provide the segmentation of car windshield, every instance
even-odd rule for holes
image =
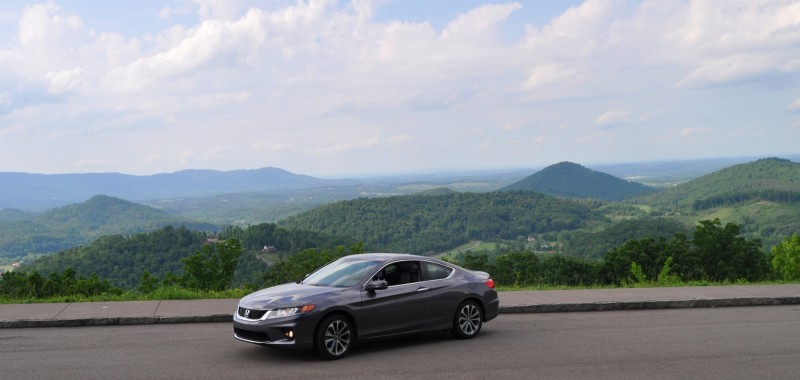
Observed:
[[[340,287],[348,287],[353,286],[368,274],[371,274],[379,262],[378,261],[356,260],[344,260],[340,259],[325,266],[308,276],[302,283],[306,285]]]

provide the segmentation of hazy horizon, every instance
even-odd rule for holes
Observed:
[[[14,171],[0,171],[0,173],[15,173],[39,175],[62,175],[105,174],[117,174],[143,177],[176,173],[184,171],[215,171],[220,172],[243,171],[251,171],[272,168],[286,171],[292,174],[309,176],[321,179],[358,179],[399,177],[415,175],[449,175],[472,174],[509,173],[531,170],[540,170],[548,166],[564,162],[572,162],[591,169],[606,168],[631,165],[636,166],[644,166],[657,164],[704,163],[716,162],[733,163],[744,163],[766,158],[779,158],[788,159],[794,162],[800,162],[800,153],[796,154],[753,156],[710,157],[686,159],[637,161],[621,162],[603,162],[587,163],[565,160],[550,163],[543,165],[534,165],[515,167],[476,168],[459,167],[447,168],[423,168],[416,170],[405,171],[352,173],[335,176],[315,175],[291,171],[284,168],[269,166],[248,168],[226,169],[222,170],[206,168],[187,168],[169,172],[162,172],[143,174],[139,174],[119,172],[79,172],[45,173]]]

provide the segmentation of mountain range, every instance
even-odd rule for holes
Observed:
[[[42,210],[85,201],[95,195],[101,194],[136,201],[177,197],[196,197],[232,193],[259,191],[268,192],[277,192],[346,183],[346,180],[326,180],[292,173],[282,169],[268,167],[259,169],[226,171],[204,170],[186,170],[178,172],[141,176],[111,173],[61,174],[41,174],[0,172],[0,208]]]
[[[286,227],[307,229],[367,242],[380,242],[375,246],[404,251],[442,250],[466,239],[514,239],[540,233],[557,234],[578,229],[591,234],[618,220],[670,216],[689,228],[700,219],[716,218],[742,224],[744,233],[762,237],[768,245],[800,229],[800,164],[785,159],[769,158],[733,165],[669,188],[652,188],[565,161],[532,173],[510,171],[473,174],[434,175],[385,179],[323,180],[271,168],[231,172],[195,171],[140,177],[115,174],[47,175],[0,173],[1,201],[17,208],[0,208],[0,257],[15,258],[31,254],[46,254],[90,242],[101,236],[145,232],[167,225],[184,226],[201,231],[215,231],[227,225],[243,226],[282,220],[291,215],[299,215],[283,223]],[[38,212],[24,211],[12,199],[42,205],[43,200],[65,202],[52,194],[74,197],[105,192],[112,193],[100,196],[91,195],[75,203]],[[174,199],[158,198],[171,193]],[[419,194],[408,199],[399,195]],[[157,200],[130,202],[141,198]],[[35,191],[36,183],[45,187]],[[28,198],[21,189],[29,189]],[[573,199],[556,200],[552,196]],[[571,239],[567,234],[557,239]],[[128,198],[112,194],[129,194]],[[21,182],[6,182],[15,178]]]
[[[0,257],[20,257],[30,254],[43,254],[52,253],[79,245],[88,243],[102,236],[111,235],[124,235],[149,231],[169,225],[184,226],[193,230],[214,231],[220,228],[210,223],[199,222],[150,207],[105,195],[98,195],[84,202],[52,209],[41,213],[23,212],[16,210],[0,210]]]

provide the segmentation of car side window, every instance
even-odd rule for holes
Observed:
[[[381,269],[373,278],[373,280],[385,280],[391,286],[419,282],[421,278],[419,264],[413,261],[407,261],[403,262],[398,262],[390,264]]]
[[[453,269],[445,266],[428,262],[423,263],[426,267],[427,272],[428,280],[435,280],[444,279],[450,276],[453,270]]]

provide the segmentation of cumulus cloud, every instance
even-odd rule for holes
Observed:
[[[562,88],[580,84],[582,81],[575,71],[556,63],[538,65],[533,68],[527,80],[522,85],[522,89],[527,90],[543,90],[552,87]]]
[[[684,78],[677,82],[678,86],[706,85],[749,80],[768,73],[780,73],[782,68],[795,67],[791,63],[800,51],[798,47],[800,43],[800,3],[776,1],[753,2],[748,1],[715,2],[711,1],[693,1],[689,5],[682,24],[677,29],[665,32],[672,46],[672,51],[682,51],[687,64],[694,67]]]
[[[122,170],[111,163],[134,162],[130,165],[141,172],[226,159],[227,165],[260,165],[259,158],[279,161],[265,164],[302,163],[306,168],[336,164],[333,158],[380,149],[399,167],[410,161],[392,152],[429,151],[443,166],[452,161],[461,164],[460,153],[487,140],[479,137],[499,128],[515,141],[558,142],[612,141],[618,132],[613,126],[639,123],[649,119],[641,114],[655,112],[660,118],[647,124],[671,132],[674,125],[688,125],[681,115],[713,115],[716,125],[740,123],[736,106],[742,97],[769,97],[765,104],[778,104],[765,112],[765,117],[800,110],[798,96],[781,85],[800,73],[800,3],[790,1],[688,1],[684,2],[587,0],[536,26],[528,18],[540,5],[527,2],[486,4],[450,16],[440,23],[382,13],[389,0],[259,2],[245,0],[193,0],[177,8],[152,9],[151,25],[139,32],[109,29],[108,23],[55,2],[31,5],[18,11],[16,34],[0,44],[0,113],[14,132],[37,131],[30,135],[31,147],[38,136],[52,136],[55,145],[68,147],[58,138],[82,138],[103,131],[120,141],[136,141],[135,158],[65,160],[98,170]],[[493,157],[512,157],[498,142],[483,146]],[[758,83],[747,94],[729,88],[741,83]],[[709,132],[703,128],[686,128],[678,133],[684,137]],[[528,135],[534,122],[560,115],[558,122],[536,122],[536,136]],[[582,127],[588,121],[598,127],[588,133]],[[14,154],[13,147],[0,143],[0,150]],[[665,103],[681,112],[662,112]],[[225,150],[215,141],[230,138]],[[0,156],[0,162],[12,162],[14,156]],[[154,144],[161,138],[174,144]]]
[[[459,16],[445,27],[441,34],[442,39],[450,41],[458,40],[472,44],[485,41],[489,38],[494,37],[498,24],[509,17],[511,13],[521,8],[520,3],[514,3],[510,4],[493,4],[483,5]]]
[[[218,60],[222,60],[226,64],[238,64],[245,63],[249,53],[258,50],[265,37],[261,17],[261,12],[254,10],[235,22],[212,20],[202,22],[197,28],[187,32],[185,37],[176,44],[165,50],[152,55],[140,58],[123,67],[112,70],[106,78],[106,83],[110,86],[123,91],[134,91],[152,84],[162,86],[164,82],[191,75],[197,70],[202,69]],[[226,57],[229,53],[234,59]]]
[[[86,85],[85,79],[85,73],[83,69],[78,68],[67,70],[63,70],[56,72],[48,72],[45,76],[49,82],[48,88],[48,92],[55,94],[59,94],[79,89],[81,87]]]
[[[609,111],[604,113],[597,118],[594,125],[603,126],[610,126],[628,124],[631,122],[630,112],[622,110],[615,110],[613,111]]]

